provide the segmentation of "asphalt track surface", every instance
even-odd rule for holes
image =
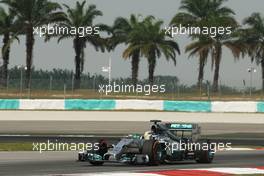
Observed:
[[[165,121],[199,123],[202,128],[202,134],[212,134],[235,133],[264,133],[264,114],[248,113],[187,113],[165,112],[109,112],[105,111],[101,112],[99,111],[95,112],[87,111],[0,111],[0,134],[111,134],[143,133],[149,129],[149,120],[158,119]]]
[[[184,162],[180,162],[173,164],[168,165],[152,166],[134,166],[121,164],[117,164],[107,163],[103,166],[95,167],[97,166],[92,166],[87,162],[77,162],[76,160],[77,152],[47,152],[41,154],[37,152],[0,152],[0,175],[10,176],[21,175],[19,176],[42,175],[52,175],[71,174],[86,173],[109,172],[115,172],[124,171],[133,172],[148,171],[165,170],[186,169],[201,168],[224,167],[253,167],[264,166],[264,151],[226,151],[224,152],[219,152],[216,154],[214,162],[211,164],[198,164],[192,161]]]
[[[41,143],[49,141],[51,142],[55,142],[55,141],[63,143],[88,143],[92,142],[95,143],[99,141],[101,138],[109,142],[107,143],[115,144],[123,137],[128,135],[119,136],[115,136],[109,137],[103,136],[81,135],[28,135],[0,135],[0,146],[2,142],[3,143],[25,143],[23,142],[30,143]],[[249,138],[238,138],[222,137],[206,136],[206,139],[210,139],[211,142],[216,143],[231,143],[233,148],[234,147],[249,146],[261,148],[264,148],[264,138],[259,137],[257,138],[247,137]],[[253,136],[257,134],[247,134]],[[203,136],[200,138],[204,138]]]
[[[264,114],[216,113],[186,113],[164,112],[87,112],[43,111],[0,111],[0,134],[85,134],[112,134],[141,133],[149,129],[149,120],[154,119],[160,119],[164,121],[186,122],[199,123],[202,127],[202,134],[247,133],[264,133]],[[82,163],[76,161],[77,152],[46,152],[41,154],[38,152],[0,152],[0,175],[55,175],[66,174],[85,173],[104,172],[127,171],[129,172],[163,170],[185,169],[200,168],[225,167],[253,167],[264,166],[264,151],[228,151],[217,153],[213,164],[197,164],[193,162],[182,162],[171,165],[163,165],[154,167],[144,166],[130,166],[119,164],[112,164],[108,163],[101,167],[95,167],[86,162]],[[5,138],[2,135],[0,142]]]

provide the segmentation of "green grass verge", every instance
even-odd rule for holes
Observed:
[[[3,151],[32,151],[32,149],[33,147],[31,142],[24,142],[20,143],[0,143],[0,152]]]

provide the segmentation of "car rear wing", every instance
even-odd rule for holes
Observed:
[[[190,131],[194,134],[200,134],[200,128],[198,124],[182,123],[167,123],[165,124],[168,129],[176,131]]]

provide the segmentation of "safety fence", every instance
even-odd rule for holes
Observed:
[[[123,100],[83,99],[19,99],[0,99],[0,109],[3,110],[149,110],[164,111],[187,112],[238,112],[245,113],[264,112],[264,102],[260,101],[259,102],[249,101],[177,101],[155,100]]]

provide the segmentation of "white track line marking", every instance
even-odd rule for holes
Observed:
[[[264,170],[255,168],[211,168],[207,169],[193,169],[195,170],[199,170],[203,171],[204,170],[206,171],[217,172],[231,174],[264,174]]]
[[[228,151],[248,151],[255,150],[257,149],[251,148],[232,148],[229,150],[225,150]]]
[[[117,172],[115,173],[98,173],[82,174],[68,174],[63,176],[161,176],[163,175],[148,173],[137,173],[121,172]]]

